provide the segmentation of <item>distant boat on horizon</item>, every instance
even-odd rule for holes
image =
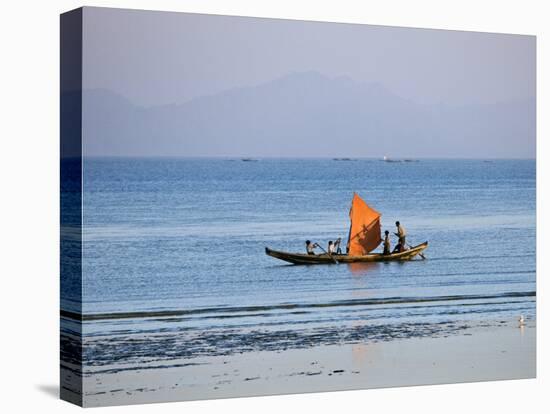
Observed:
[[[382,161],[387,162],[393,163],[408,162],[419,162],[419,160],[415,159],[391,159],[384,155]]]

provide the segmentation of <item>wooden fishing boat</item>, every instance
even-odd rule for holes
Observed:
[[[378,247],[382,241],[380,220],[381,214],[365,203],[365,202],[358,194],[354,193],[349,214],[350,220],[350,226],[347,247],[347,254],[329,254],[323,250],[323,254],[314,254],[292,253],[274,250],[267,247],[265,249],[266,255],[294,264],[327,264],[369,262],[406,261],[410,260],[419,255],[424,258],[422,251],[428,247],[428,241],[398,253],[386,254],[371,252]]]
[[[265,253],[269,256],[294,264],[301,265],[326,264],[348,263],[365,262],[409,261],[418,255],[429,246],[427,241],[402,252],[385,255],[381,253],[373,253],[359,256],[351,255],[336,254],[330,255],[326,253],[317,255],[311,255],[299,253],[292,253],[273,250],[267,247],[265,249]]]

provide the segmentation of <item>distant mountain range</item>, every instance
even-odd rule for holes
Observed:
[[[179,104],[145,107],[137,106],[121,96],[106,90],[85,90],[83,94],[83,119],[84,147],[86,155],[131,156],[210,156],[361,157],[487,157],[531,158],[535,156],[535,99],[482,105],[477,104],[458,106],[443,104],[431,105],[419,104],[399,97],[378,83],[361,83],[346,77],[331,78],[315,72],[291,74],[260,85],[233,89]]]

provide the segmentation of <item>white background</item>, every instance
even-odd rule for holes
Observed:
[[[367,412],[475,413],[480,412],[527,413],[547,411],[550,391],[547,324],[549,312],[547,297],[549,270],[546,254],[550,231],[543,209],[548,203],[548,158],[550,46],[550,14],[545,8],[545,1],[442,0],[362,1],[219,0],[141,1],[26,1],[6,0],[0,7],[0,265],[1,320],[0,333],[0,409],[4,412],[73,412],[78,409],[56,398],[58,378],[58,308],[59,300],[58,227],[59,208],[58,193],[59,17],[59,13],[84,5],[91,5],[344,22],[530,34],[537,35],[538,84],[537,201],[538,238],[537,273],[538,379],[530,380],[314,394],[109,408],[96,410],[122,413],[156,412],[241,413],[255,412],[268,413],[317,411],[323,413],[346,412]]]

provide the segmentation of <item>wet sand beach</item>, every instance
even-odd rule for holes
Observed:
[[[516,321],[494,321],[490,323],[475,323],[437,337],[412,337],[400,339],[326,345],[274,351],[245,352],[228,355],[204,356],[177,360],[144,369],[118,370],[84,375],[85,405],[90,406],[147,403],[166,401],[188,400],[327,391],[479,381],[533,378],[536,374],[536,336],[535,321],[529,321],[521,328]]]

